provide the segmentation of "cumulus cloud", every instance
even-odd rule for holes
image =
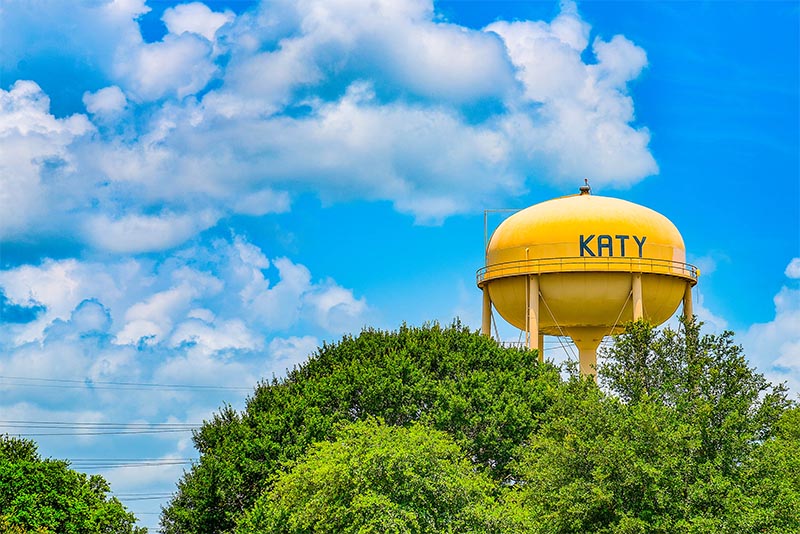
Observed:
[[[541,106],[537,114],[517,114],[504,120],[509,136],[521,139],[526,153],[533,156],[532,165],[538,165],[555,180],[588,175],[597,184],[627,184],[658,172],[658,166],[648,150],[649,134],[647,128],[635,128],[629,124],[634,120],[633,100],[627,93],[627,83],[636,78],[647,64],[646,52],[620,34],[606,42],[597,37],[592,46],[597,64],[585,64],[582,57],[587,47],[590,28],[580,17],[573,3],[565,3],[561,14],[551,23],[524,21],[492,23],[486,29],[500,35],[517,70],[516,75],[524,87],[524,98]]]
[[[22,234],[41,224],[47,229],[51,226],[45,222],[50,210],[64,205],[57,193],[63,191],[67,199],[71,196],[54,177],[70,172],[79,164],[70,148],[75,140],[92,132],[93,127],[86,117],[78,114],[60,119],[49,114],[49,99],[35,82],[28,81],[16,81],[7,92],[0,88],[0,138],[4,144],[0,155],[0,238]]]
[[[127,100],[124,94],[118,86],[109,86],[93,93],[89,92],[84,93],[83,102],[88,112],[95,115],[104,114],[112,114],[120,112],[125,107]]]
[[[177,35],[186,32],[194,33],[202,36],[209,41],[214,41],[215,34],[223,25],[232,22],[235,17],[232,11],[227,10],[221,13],[212,11],[205,4],[198,2],[186,3],[165,10],[162,19],[170,33]]]
[[[206,244],[188,245],[161,259],[113,258],[101,262],[73,259],[47,260],[36,266],[26,265],[0,271],[0,288],[8,306],[36,307],[41,311],[24,321],[0,323],[0,390],[2,394],[0,409],[4,414],[24,413],[20,420],[64,421],[129,421],[136,418],[151,422],[179,421],[197,423],[224,402],[241,403],[259,380],[281,375],[310,356],[322,340],[361,326],[368,311],[367,302],[331,279],[316,280],[308,268],[287,258],[269,259],[262,249],[236,236]],[[180,445],[181,435],[167,435],[162,447],[149,442],[150,451],[186,449],[189,444]],[[155,483],[146,471],[137,471],[145,480],[128,480],[132,485]],[[74,413],[72,406],[92,406],[95,412]],[[87,436],[81,439],[95,443],[101,437]],[[46,447],[50,438],[44,435],[40,441]]]
[[[8,150],[3,151],[3,235],[20,237],[67,232],[95,249],[127,253],[172,249],[230,214],[262,215],[290,210],[292,193],[315,190],[327,201],[356,198],[388,201],[423,223],[436,223],[453,214],[474,211],[486,203],[498,204],[525,191],[536,180],[556,183],[588,176],[601,185],[627,185],[657,171],[646,128],[632,126],[635,116],[628,85],[647,65],[647,53],[622,35],[590,41],[591,28],[569,1],[553,21],[498,21],[479,31],[443,21],[428,1],[419,0],[369,2],[304,0],[267,2],[239,15],[216,11],[198,2],[167,8],[162,15],[168,31],[159,41],[145,42],[136,19],[149,8],[138,1],[83,4],[72,10],[52,5],[56,17],[43,28],[26,2],[4,4],[4,24],[18,23],[32,32],[14,32],[4,54],[18,54],[19,61],[53,51],[55,38],[65,41],[59,53],[84,58],[94,77],[75,76],[88,84],[83,93],[84,114],[61,118],[50,113],[48,96],[34,82],[20,81],[1,94],[0,131]],[[71,32],[76,25],[97,31]],[[12,76],[20,75],[3,55]]]
[[[793,258],[786,268],[786,276],[790,279],[774,298],[775,316],[772,321],[752,325],[744,335],[742,343],[750,359],[755,361],[759,369],[763,369],[768,378],[774,382],[786,382],[794,393],[800,392],[800,326],[800,287],[797,283],[794,268],[800,264],[800,258]]]
[[[115,74],[131,93],[140,100],[148,101],[170,96],[180,99],[198,92],[206,86],[216,71],[211,55],[212,49],[207,40],[194,34],[184,33],[178,36],[168,35],[161,42],[144,44],[127,54],[121,54],[121,59],[115,64]]]
[[[787,266],[785,270],[785,274],[788,278],[793,279],[800,279],[800,258],[793,258]]]
[[[311,336],[303,336],[301,337],[294,336],[287,338],[274,338],[269,345],[269,353],[274,357],[276,366],[281,365],[285,366],[285,369],[290,369],[299,364],[315,353],[320,344],[319,340],[315,337]]]
[[[181,244],[201,231],[208,228],[217,222],[218,216],[212,212],[205,212],[179,215],[167,214],[156,216],[130,215],[111,220],[107,215],[89,216],[84,224],[84,231],[88,242],[98,248],[119,253],[134,253],[169,249]]]
[[[358,327],[367,308],[366,301],[329,279],[316,283],[307,268],[286,258],[268,259],[260,249],[237,236],[230,241],[218,240],[207,246],[190,246],[159,262],[137,259],[127,259],[106,263],[82,262],[74,259],[48,260],[37,266],[26,265],[0,272],[0,285],[10,305],[40,306],[45,309],[35,320],[24,324],[7,325],[3,339],[13,346],[44,339],[48,328],[60,321],[86,325],[103,323],[118,345],[135,345],[142,342],[175,346],[187,341],[214,351],[229,348],[254,350],[263,344],[254,332],[284,331],[293,327],[301,320],[312,328],[337,334],[347,330],[354,320]],[[194,265],[208,265],[204,270]]]

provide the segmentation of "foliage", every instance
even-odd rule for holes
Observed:
[[[772,387],[749,366],[728,332],[719,336],[700,335],[700,325],[689,321],[679,333],[669,329],[659,332],[643,322],[633,323],[607,352],[598,373],[609,395],[573,377],[570,389],[577,392],[553,407],[519,463],[519,476],[525,483],[514,498],[528,516],[528,529],[533,532],[617,532],[621,533],[728,532],[738,531],[737,505],[742,503],[754,476],[748,472],[767,466],[754,459],[776,446],[784,454],[784,441],[776,437],[778,419],[789,405],[782,387]],[[785,513],[775,519],[773,532],[789,532]],[[772,506],[768,501],[748,500],[752,506],[763,510]],[[773,472],[791,486],[791,477]],[[787,489],[780,494],[791,499],[794,490]]]
[[[477,471],[448,434],[415,423],[406,428],[388,426],[379,421],[371,420],[342,426],[335,441],[315,444],[292,469],[279,475],[270,492],[261,497],[240,523],[237,532],[243,534],[266,532],[285,534],[309,532],[337,534],[358,533],[382,533],[507,532],[506,522],[494,496],[495,486],[487,474]]]
[[[71,470],[68,462],[41,458],[33,441],[0,435],[0,533],[19,533],[32,532],[39,533],[54,532],[60,534],[115,534],[120,533],[143,534],[147,530],[134,526],[135,519],[116,498],[106,498],[110,489],[106,481],[98,475],[90,476]]]
[[[0,515],[0,534],[52,534],[51,531],[43,527],[38,527],[34,530],[27,530],[21,526],[11,524],[7,516],[3,515]]]
[[[742,472],[741,495],[731,501],[729,511],[735,531],[743,534],[767,532],[800,532],[800,407],[794,407],[784,413],[775,428],[774,435],[754,451],[752,457],[744,464]]]
[[[284,379],[260,384],[242,413],[225,406],[193,436],[202,458],[179,482],[179,492],[161,516],[167,533],[332,532],[682,533],[800,533],[800,414],[781,386],[772,386],[749,365],[730,334],[701,335],[699,323],[687,322],[678,330],[657,331],[645,323],[631,323],[603,355],[598,372],[601,386],[574,373],[565,380],[552,365],[539,365],[535,352],[507,349],[460,326],[409,328],[390,333],[371,330],[324,347]]]
[[[727,475],[748,456],[755,444],[768,437],[776,422],[788,405],[785,388],[781,385],[774,387],[761,375],[749,366],[740,346],[734,344],[732,331],[718,335],[700,335],[700,322],[683,322],[681,332],[668,329],[657,331],[645,322],[631,323],[626,332],[605,355],[607,360],[599,372],[611,392],[630,404],[651,401],[670,408],[680,415],[682,421],[695,427],[699,432],[699,445],[693,455],[699,463],[712,462]]]
[[[302,366],[291,371],[286,379],[260,384],[242,414],[226,406],[193,437],[202,458],[179,483],[177,495],[162,514],[162,527],[169,533],[216,533],[233,531],[237,518],[271,485],[274,478],[292,462],[301,458],[311,444],[331,438],[337,425],[374,416],[382,418],[388,425],[404,426],[420,421],[449,434],[471,459],[497,481],[505,479],[518,448],[537,427],[540,415],[560,396],[561,380],[556,367],[538,364],[537,353],[504,348],[456,323],[445,329],[436,324],[420,328],[403,327],[397,332],[366,330],[357,337],[347,337],[337,344],[325,345]]]

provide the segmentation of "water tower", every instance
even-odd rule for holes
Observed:
[[[648,208],[620,199],[591,195],[588,185],[580,188],[580,194],[555,199],[531,206],[507,218],[493,233],[486,248],[486,264],[477,274],[477,283],[483,292],[482,333],[491,335],[492,307],[509,323],[525,332],[528,348],[543,349],[542,335],[569,336],[578,348],[581,375],[595,374],[596,350],[604,336],[619,333],[626,321],[643,318],[656,325],[663,323],[673,315],[682,301],[684,316],[692,317],[691,289],[697,283],[698,269],[687,263],[683,239],[674,224],[662,215]]]

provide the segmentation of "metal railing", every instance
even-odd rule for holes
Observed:
[[[484,281],[507,277],[531,274],[538,274],[592,272],[615,272],[648,273],[676,276],[696,281],[700,273],[697,267],[688,263],[651,258],[609,257],[560,257],[562,258],[525,259],[498,263],[485,266],[477,271],[477,282],[480,287]]]

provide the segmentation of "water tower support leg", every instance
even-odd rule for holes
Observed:
[[[528,321],[528,349],[540,349],[539,339],[540,340],[538,320],[539,310],[539,282],[538,275],[529,275],[528,302],[528,309],[527,313]]]
[[[641,273],[633,273],[632,286],[633,308],[633,320],[635,321],[643,319],[643,308],[642,285],[642,277]]]
[[[491,338],[491,301],[488,289],[488,286],[484,286],[482,290],[483,294],[482,319],[481,333],[486,336]]]
[[[579,351],[579,365],[580,375],[583,376],[595,375],[595,381],[597,372],[595,368],[597,359],[595,348],[578,347]]]
[[[692,321],[693,319],[693,309],[692,292],[692,288],[691,284],[687,282],[686,285],[683,300],[683,312],[684,316],[687,320]]]
[[[539,358],[539,362],[543,362],[544,360],[544,338],[542,333],[540,333],[538,337]]]

